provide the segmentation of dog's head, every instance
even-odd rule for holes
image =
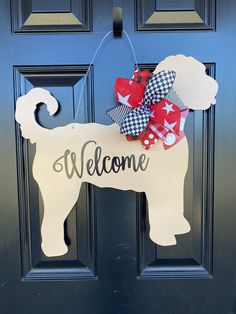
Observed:
[[[161,71],[166,70],[172,70],[176,72],[176,76],[173,88],[183,102],[185,106],[191,109],[196,110],[204,110],[210,107],[211,105],[216,103],[215,97],[217,93],[218,89],[218,85],[216,81],[212,78],[206,74],[206,69],[203,64],[192,57],[187,57],[183,55],[178,55],[174,56],[170,56],[165,59],[158,64],[154,72],[156,74]]]

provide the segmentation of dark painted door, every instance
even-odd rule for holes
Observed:
[[[162,59],[168,55],[181,53],[193,56],[205,63],[209,74],[216,77],[220,86],[216,106],[204,112],[191,112],[186,125],[186,132],[190,147],[189,167],[185,183],[185,212],[193,231],[179,237],[177,246],[162,247],[154,244],[149,238],[146,202],[143,195],[111,189],[100,189],[90,185],[83,185],[78,204],[72,211],[65,224],[65,239],[69,247],[68,255],[56,258],[46,258],[40,250],[40,223],[43,215],[42,202],[37,186],[32,176],[31,166],[36,147],[21,139],[20,130],[14,121],[15,98],[36,86],[48,88],[60,102],[61,112],[51,119],[43,106],[38,112],[39,121],[48,128],[71,123],[77,105],[79,92],[89,63],[101,39],[112,27],[112,1],[55,0],[0,0],[0,181],[0,314],[77,313],[86,314],[117,313],[170,314],[174,313],[203,314],[217,314],[236,313],[235,276],[236,254],[235,236],[236,202],[235,184],[236,172],[235,162],[236,158],[235,56],[236,4],[235,0],[202,0],[188,1],[137,0],[123,1],[124,17],[124,26],[133,41],[139,64],[151,69]],[[86,82],[85,93],[78,119],[79,123],[91,121],[109,124],[105,111],[114,105],[113,86],[116,77],[130,77],[134,68],[134,60],[124,37],[108,41],[100,53]]]

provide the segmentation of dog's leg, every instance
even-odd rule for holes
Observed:
[[[157,192],[153,193],[148,193],[147,195],[149,211],[150,237],[154,242],[160,245],[172,245],[176,244],[175,234],[183,234],[189,232],[190,228],[189,224],[183,215],[183,187],[181,190],[180,186],[174,191],[176,192],[170,191],[173,195],[168,198],[170,199],[163,198],[162,194],[168,190],[168,186],[163,185],[161,189]],[[165,187],[167,190],[164,191]]]
[[[68,249],[64,241],[64,222],[74,205],[77,200],[80,188],[77,185],[76,189],[70,186],[66,187],[57,185],[57,186],[53,192],[51,192],[45,189],[45,191],[41,190],[44,206],[44,214],[41,228],[42,244],[41,246],[43,251],[46,256],[58,256],[63,255],[67,253]]]
[[[189,232],[190,228],[189,224],[183,215],[184,207],[184,180],[188,164],[188,146],[185,138],[181,142],[167,151],[159,151],[157,161],[160,166],[155,174],[155,178],[152,185],[151,189],[146,190],[149,208],[150,238],[156,243],[163,245],[172,245],[176,244],[175,234],[183,234]]]

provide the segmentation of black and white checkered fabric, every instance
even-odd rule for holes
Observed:
[[[144,105],[148,106],[154,103],[158,102],[166,96],[169,92],[174,82],[176,74],[175,71],[169,70],[165,70],[158,73],[151,78],[146,88],[144,98]]]
[[[133,109],[130,113],[129,113],[124,121],[121,126],[120,130],[122,134],[135,136],[138,135],[144,130],[148,123],[150,116],[150,109],[145,106],[144,106]]]
[[[132,112],[132,108],[130,108],[125,105],[118,105],[112,108],[107,111],[107,115],[116,123],[121,126],[121,125],[125,119],[128,114],[129,114],[131,110]]]

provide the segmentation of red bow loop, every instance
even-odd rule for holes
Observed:
[[[150,122],[153,124],[157,123],[161,125],[165,128],[176,134],[179,134],[180,128],[180,121],[181,111],[179,107],[169,101],[165,99],[163,99],[157,103],[150,106],[151,114]]]
[[[116,99],[118,102],[131,108],[135,108],[139,107],[143,105],[144,90],[143,86],[135,82],[135,81],[123,78],[117,78],[115,84],[115,95]]]

